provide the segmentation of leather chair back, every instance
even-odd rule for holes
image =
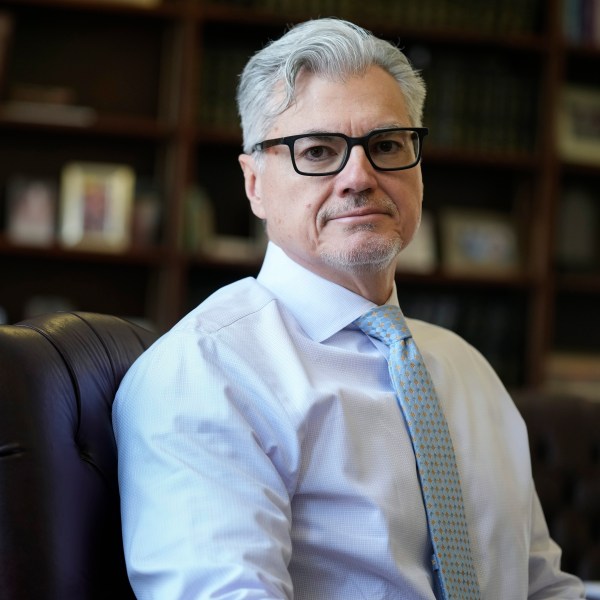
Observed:
[[[533,475],[538,493],[552,536],[562,549],[562,568],[586,580],[600,580],[600,402],[567,394],[554,394],[535,391],[528,391],[514,394],[516,403],[528,427]]]
[[[122,377],[133,362],[156,338],[156,334],[117,317],[90,313],[55,313],[0,327],[0,600],[117,600],[134,598],[127,579],[123,556],[117,476],[117,455],[111,420],[112,402]]]

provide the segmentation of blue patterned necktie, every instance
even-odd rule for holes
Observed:
[[[382,341],[390,347],[388,363],[390,375],[409,430],[416,458],[434,553],[432,560],[433,567],[438,573],[443,598],[447,600],[473,600],[481,598],[472,558],[459,477],[453,448],[446,420],[440,405],[429,374],[399,308],[390,304],[373,308],[354,322],[367,334]]]

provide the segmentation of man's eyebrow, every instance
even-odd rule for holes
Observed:
[[[390,123],[386,123],[379,125],[371,131],[383,130],[381,129],[388,129],[399,128],[410,127],[399,122],[388,122]]]
[[[341,132],[335,131],[329,131],[321,129],[312,129],[301,132],[299,135],[332,135],[341,134]]]
[[[336,135],[347,135],[340,131],[328,131],[321,129],[310,129],[302,132],[297,135],[306,135],[308,136],[313,135],[317,136]],[[378,131],[388,129],[402,128],[411,127],[410,125],[406,125],[396,121],[394,122],[389,122],[380,124],[375,127],[365,134]]]

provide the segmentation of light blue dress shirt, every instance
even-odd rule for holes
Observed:
[[[132,585],[139,600],[257,599],[339,600],[434,600],[433,579],[430,567],[431,547],[411,443],[389,380],[385,346],[348,325],[372,306],[371,302],[302,268],[271,243],[258,279],[248,278],[223,288],[190,313],[138,360],[125,378],[114,405],[113,419],[118,449],[125,554]],[[452,332],[408,318],[408,324],[428,366],[447,417],[457,456],[476,569],[484,600],[583,598],[580,581],[559,571],[560,552],[549,536],[532,482],[525,425],[500,381],[480,354]]]

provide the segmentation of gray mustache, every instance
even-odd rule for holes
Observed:
[[[362,208],[371,205],[378,210],[395,215],[398,211],[396,205],[388,198],[382,198],[378,200],[374,200],[369,194],[363,193],[358,193],[346,199],[340,204],[336,204],[336,206],[325,206],[318,212],[318,221],[322,224],[331,219],[357,208]]]

